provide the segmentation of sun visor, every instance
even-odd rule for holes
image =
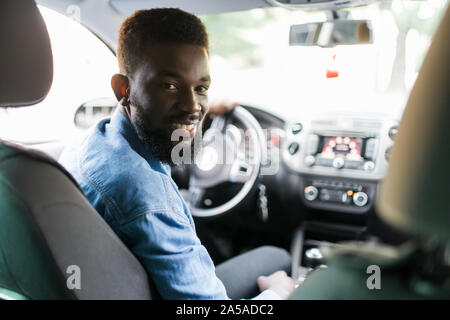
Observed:
[[[0,41],[1,45],[0,56],[0,107],[16,107],[35,104],[43,100],[50,89],[53,77],[53,61],[49,36],[43,19],[34,1],[22,0],[0,0]]]
[[[388,172],[381,186],[378,201],[379,210],[382,217],[389,223],[414,234],[429,238],[434,236],[442,241],[450,241],[450,144],[450,75],[449,64],[450,54],[448,32],[450,28],[450,9],[447,9],[435,34],[431,45],[410,95],[396,138]]]

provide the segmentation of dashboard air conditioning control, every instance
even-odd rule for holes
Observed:
[[[338,157],[333,160],[333,167],[337,169],[339,169],[343,168],[345,164],[345,160],[343,158],[339,157]]]
[[[314,156],[310,155],[309,155],[305,157],[304,161],[305,165],[307,165],[309,167],[313,166],[315,162],[315,160],[316,160]]]
[[[370,171],[374,170],[375,166],[375,163],[372,161],[368,161],[366,162],[365,162],[363,167],[365,171]]]
[[[317,188],[313,186],[307,186],[309,187],[305,187],[304,191],[304,195],[305,199],[309,201],[312,201],[318,198],[319,192]]]
[[[358,192],[353,195],[353,201],[356,206],[361,207],[366,205],[368,201],[368,197],[366,193],[364,192]]]

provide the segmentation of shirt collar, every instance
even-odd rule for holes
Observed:
[[[140,139],[137,134],[129,119],[125,116],[121,110],[119,103],[118,106],[111,116],[110,127],[112,131],[116,132],[125,138],[131,148],[148,162],[152,168],[165,174],[170,175],[171,169],[169,164],[161,162],[154,157],[151,152]]]

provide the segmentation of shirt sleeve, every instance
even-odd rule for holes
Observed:
[[[143,264],[153,281],[160,295],[165,299],[228,299],[224,285],[215,273],[215,267],[206,249],[201,243],[188,219],[182,220],[178,214],[169,211],[146,213],[120,227],[119,235],[138,259]]]
[[[266,289],[257,296],[252,299],[253,300],[282,300],[282,298],[274,291],[270,289]]]

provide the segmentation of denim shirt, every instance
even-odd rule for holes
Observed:
[[[206,249],[201,243],[196,233],[193,219],[186,204],[170,174],[170,166],[155,159],[150,152],[138,138],[129,120],[117,109],[112,116],[99,122],[80,143],[74,144],[65,149],[60,158],[60,162],[76,179],[90,202],[114,231],[146,268],[160,295],[165,299],[228,299],[223,283],[216,277],[214,265]],[[273,292],[266,290],[256,299],[273,299]]]

